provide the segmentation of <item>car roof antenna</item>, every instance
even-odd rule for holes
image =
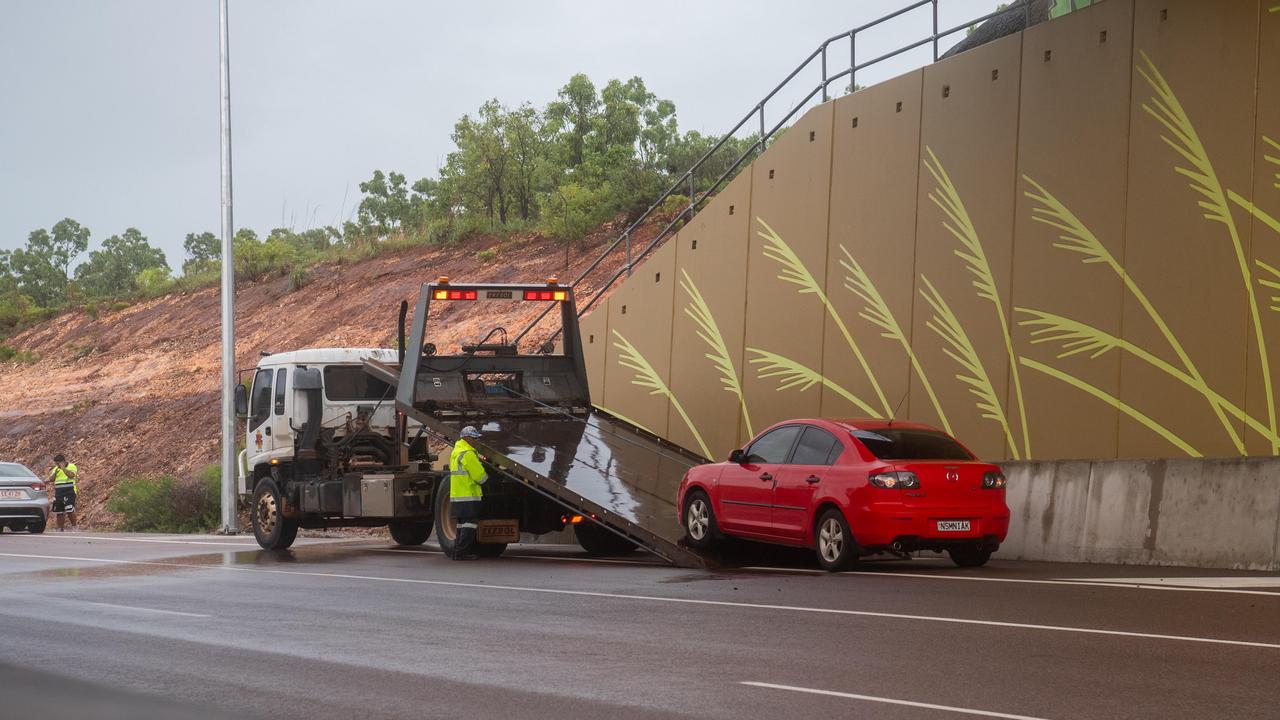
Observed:
[[[905,401],[909,393],[909,385],[908,388],[903,395],[893,412],[888,419],[887,427],[892,427],[892,424],[902,405]]]

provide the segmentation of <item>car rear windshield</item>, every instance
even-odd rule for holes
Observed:
[[[972,460],[970,453],[955,440],[943,433],[934,431],[914,429],[882,428],[874,430],[854,430],[852,434],[880,460]]]
[[[324,367],[324,384],[326,397],[332,401],[353,401],[368,400],[375,401],[391,398],[390,388],[387,384],[369,375],[359,366],[335,366]]]
[[[35,477],[33,473],[22,465],[4,463],[0,463],[0,477],[21,478],[26,478]]]

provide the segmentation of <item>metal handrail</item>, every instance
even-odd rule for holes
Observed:
[[[848,76],[850,88],[855,87],[857,72],[928,44],[932,44],[933,62],[938,61],[938,41],[965,29],[1007,13],[1020,11],[1024,13],[1024,28],[1030,25],[1031,0],[1022,0],[1022,4],[985,14],[944,30],[938,29],[938,7],[941,0],[917,0],[892,12],[844,32],[827,38],[756,104],[637,218],[585,269],[570,284],[575,287],[598,268],[619,246],[625,244],[626,262],[593,292],[589,300],[577,310],[579,317],[587,313],[624,274],[629,275],[635,267],[682,222],[693,217],[710,196],[717,192],[748,158],[762,154],[771,139],[820,91],[824,103],[830,99],[828,91],[830,84]],[[924,6],[932,6],[932,34],[859,64],[856,55],[858,35]],[[699,169],[753,118],[758,118],[758,139],[703,192],[697,193],[695,179]],[[820,59],[821,80],[775,124],[766,130],[765,105],[816,59]],[[670,197],[685,189],[687,184],[689,203],[635,256],[632,251],[631,235]],[[850,64],[838,72],[828,75],[827,50],[832,44],[848,39]],[[514,338],[517,343],[539,325],[552,308],[549,304]],[[553,341],[560,334],[558,329],[551,337]]]

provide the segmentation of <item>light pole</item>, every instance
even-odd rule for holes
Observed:
[[[221,301],[222,353],[222,399],[221,406],[222,436],[221,459],[221,521],[223,534],[237,533],[237,512],[236,423],[234,399],[234,389],[236,385],[234,307],[235,282],[233,268],[232,171],[230,116],[230,96],[228,18],[227,0],[219,0],[220,44],[220,143],[222,266]]]

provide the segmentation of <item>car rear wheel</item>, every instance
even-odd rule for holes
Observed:
[[[399,546],[419,546],[426,542],[431,533],[433,524],[431,520],[424,521],[394,521],[389,524],[389,531],[392,538]]]
[[[272,550],[280,550],[289,548],[295,540],[299,529],[299,520],[284,517],[282,496],[274,479],[266,478],[259,482],[255,489],[252,506],[252,522],[255,538],[262,548]]]
[[[993,550],[980,545],[967,545],[948,549],[948,553],[955,564],[960,567],[979,567],[985,565],[991,557]]]
[[[579,545],[591,556],[615,556],[628,554],[634,552],[637,548],[636,544],[594,523],[583,522],[574,526],[574,534]]]
[[[47,522],[44,518],[39,520],[26,523],[25,529],[32,534],[40,534],[45,531]]]
[[[820,566],[825,570],[833,572],[843,569],[856,559],[856,547],[851,530],[842,513],[837,508],[829,508],[820,517],[816,527],[815,548]]]
[[[707,550],[714,544],[718,535],[718,526],[708,496],[699,489],[689,493],[683,510],[684,528],[687,542],[691,547],[701,550]]]

